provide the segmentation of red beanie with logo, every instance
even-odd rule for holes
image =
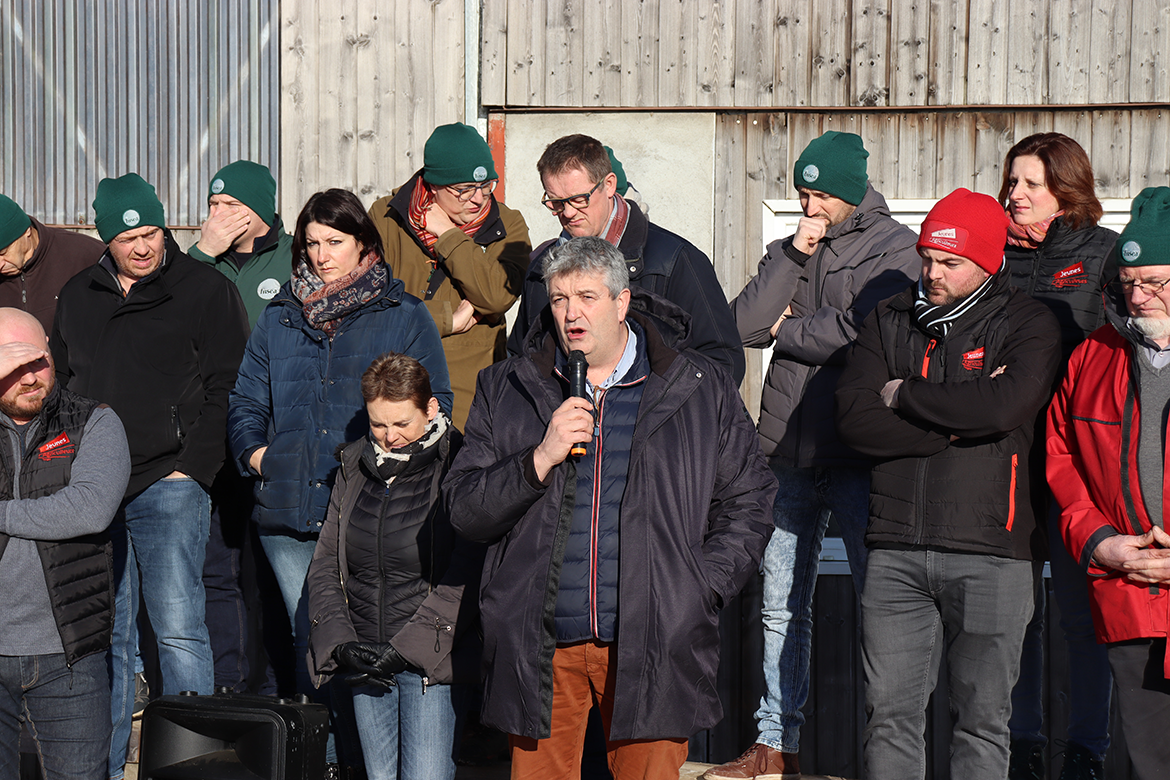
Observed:
[[[969,259],[989,273],[994,275],[1001,267],[1004,260],[1004,248],[1007,236],[1008,218],[1002,206],[991,196],[959,188],[939,201],[930,211],[922,224],[917,247],[936,249]]]

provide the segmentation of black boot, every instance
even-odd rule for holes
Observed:
[[[1103,762],[1097,758],[1086,748],[1075,742],[1069,742],[1066,746],[1060,780],[1104,780],[1104,771]]]
[[[1045,743],[1029,740],[1011,740],[1008,780],[1045,780]]]

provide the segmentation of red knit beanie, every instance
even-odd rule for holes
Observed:
[[[932,248],[960,256],[970,260],[991,274],[997,273],[1003,263],[1008,221],[1004,208],[993,197],[959,188],[939,201],[931,210],[922,224],[917,247]]]

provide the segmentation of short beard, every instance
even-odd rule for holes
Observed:
[[[1130,321],[1136,329],[1149,338],[1156,341],[1170,338],[1170,319],[1158,319],[1146,317],[1131,317]]]
[[[34,390],[46,388],[43,397],[31,405],[21,405],[19,402],[22,396],[17,396],[15,403],[5,398],[0,398],[0,411],[13,420],[30,420],[38,415],[42,409],[44,403],[52,392],[55,385],[55,377],[51,377],[48,382],[38,383]]]

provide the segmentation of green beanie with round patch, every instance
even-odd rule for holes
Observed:
[[[7,248],[27,231],[31,225],[31,220],[19,205],[6,196],[0,194],[0,249]]]
[[[867,190],[867,159],[869,155],[863,145],[862,139],[857,134],[835,131],[829,131],[808,144],[795,163],[793,185],[829,194],[855,206],[860,204]]]
[[[436,128],[426,142],[424,149],[423,179],[429,184],[441,186],[462,183],[478,183],[498,178],[489,146],[475,129],[462,123],[453,123]]]
[[[208,199],[217,194],[223,194],[235,199],[247,206],[266,224],[270,226],[274,223],[276,212],[276,183],[270,171],[266,166],[246,160],[238,160],[220,169],[212,179],[209,186]]]
[[[107,244],[122,232],[145,226],[165,227],[164,210],[154,187],[134,172],[117,178],[105,178],[99,183],[93,205],[95,212],[95,223],[102,241]]]
[[[1119,266],[1170,265],[1170,187],[1146,187],[1134,198],[1131,208],[1131,219],[1116,242]]]

